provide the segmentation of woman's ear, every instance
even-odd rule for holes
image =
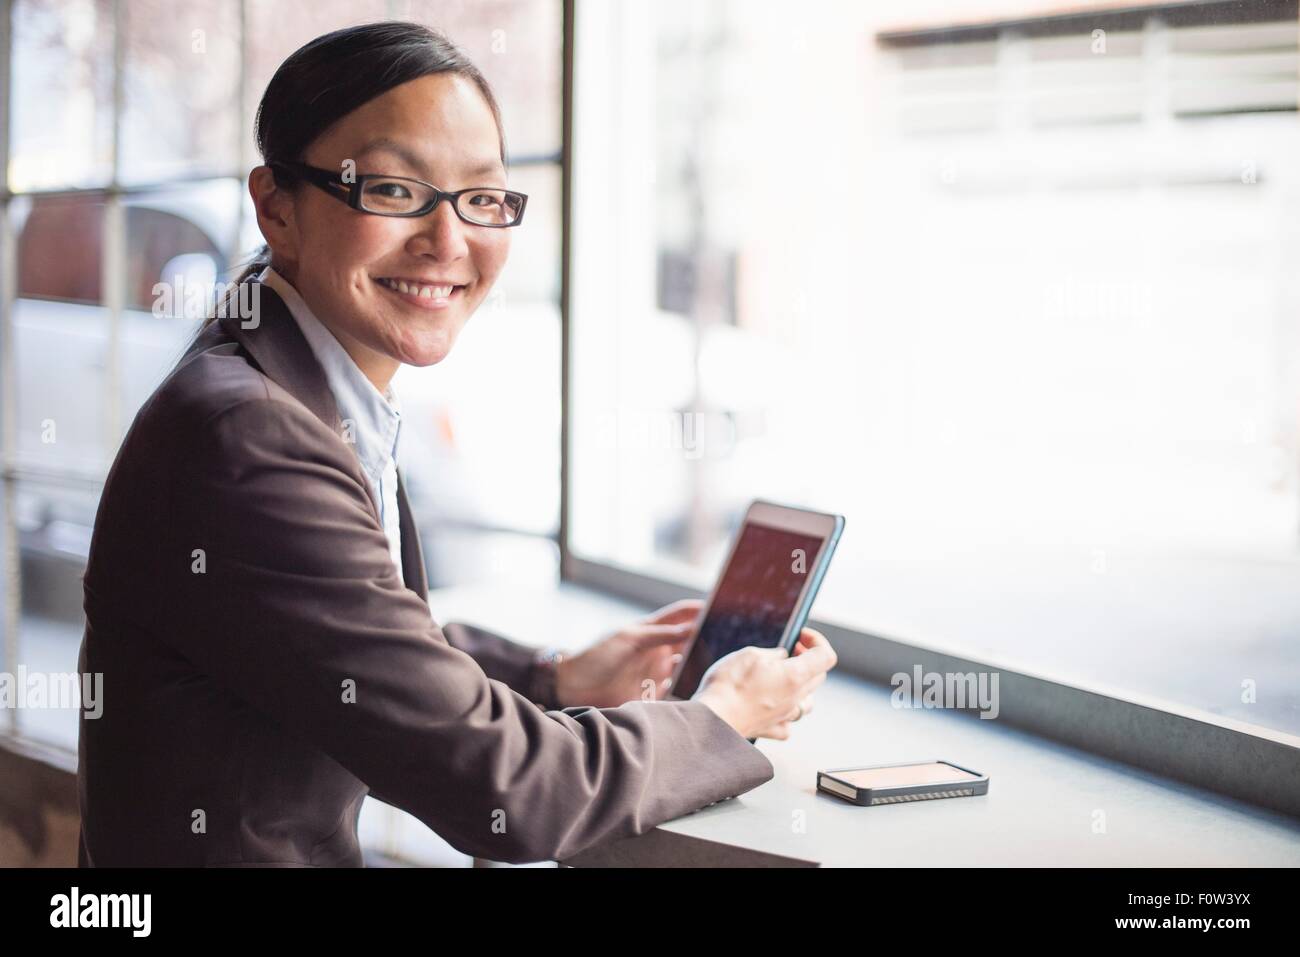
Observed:
[[[248,188],[255,210],[258,226],[267,244],[280,259],[297,260],[297,233],[291,192],[276,184],[274,175],[269,166],[260,165],[249,173]]]

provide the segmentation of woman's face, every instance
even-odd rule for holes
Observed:
[[[409,218],[386,217],[359,212],[305,182],[292,193],[275,188],[269,169],[260,166],[249,179],[260,226],[272,250],[275,267],[292,283],[319,319],[329,327],[369,378],[383,388],[401,363],[423,367],[443,360],[465,323],[489,292],[507,260],[512,230],[472,225],[461,220],[448,202],[442,200],[429,216]],[[474,186],[507,187],[498,131],[491,109],[474,83],[456,74],[435,74],[400,85],[346,115],[309,146],[302,160],[321,169],[342,172],[346,161],[354,161],[356,174],[379,173],[420,179],[449,191]],[[441,299],[401,292],[382,281],[395,280],[457,286],[450,298]]]

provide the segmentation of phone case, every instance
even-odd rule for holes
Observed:
[[[819,790],[861,806],[871,806],[955,797],[975,796],[986,794],[990,785],[988,776],[942,759],[932,759],[925,762],[906,762],[894,764],[835,768],[818,771],[816,784]],[[978,775],[976,780],[885,788],[861,788],[833,776],[844,772],[906,766],[920,763],[936,763],[945,764],[966,773]]]

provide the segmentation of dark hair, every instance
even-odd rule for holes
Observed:
[[[415,22],[384,21],[343,28],[316,38],[295,51],[279,66],[261,98],[255,119],[255,139],[264,163],[298,160],[312,142],[346,114],[395,87],[427,75],[450,72],[463,76],[477,84],[492,112],[499,132],[501,163],[506,164],[505,136],[499,105],[485,77],[465,53],[441,33]],[[271,249],[264,243],[250,258],[234,282],[235,288],[270,264]],[[275,173],[277,185],[290,186],[279,171]],[[204,324],[205,328],[219,312],[215,308]]]

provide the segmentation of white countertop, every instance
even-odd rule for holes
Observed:
[[[614,865],[809,863],[830,866],[1300,866],[1300,821],[1061,745],[999,722],[951,711],[893,708],[889,689],[835,671],[816,694],[814,711],[795,725],[791,740],[758,742],[777,770],[773,780],[734,799],[664,824],[646,835],[589,851],[566,863]],[[457,587],[430,592],[430,603],[438,622],[459,620],[483,625],[521,642],[578,649],[646,612],[632,605],[564,584],[555,588]],[[987,795],[861,808],[815,790],[817,768],[945,759],[990,776]]]

